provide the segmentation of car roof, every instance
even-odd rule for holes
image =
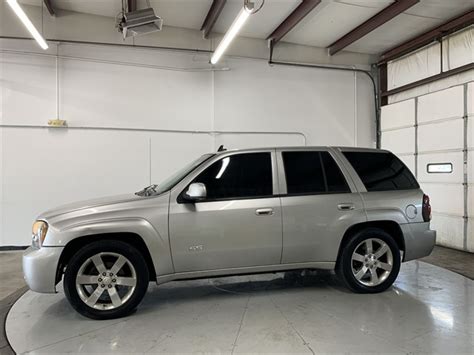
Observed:
[[[256,148],[234,149],[225,150],[215,153],[219,155],[224,154],[230,152],[251,152],[266,151],[275,149],[282,150],[313,150],[322,149],[326,150],[331,148],[342,151],[348,151],[371,152],[375,152],[373,153],[382,152],[389,152],[386,150],[374,148],[357,147],[343,146],[279,146],[277,147],[266,147]]]

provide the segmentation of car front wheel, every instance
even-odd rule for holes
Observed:
[[[360,231],[351,237],[344,247],[338,261],[337,271],[339,276],[349,288],[355,292],[364,293],[371,293],[382,292],[392,285],[398,275],[401,263],[400,252],[398,246],[392,237],[383,230],[375,228],[370,228]]]
[[[125,316],[133,312],[141,301],[146,292],[149,281],[149,272],[143,257],[137,249],[126,243],[113,240],[104,240],[88,244],[81,249],[71,259],[66,269],[64,279],[64,288],[66,296],[74,309],[84,316],[94,319],[111,319]]]

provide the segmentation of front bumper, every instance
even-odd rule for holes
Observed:
[[[436,241],[436,231],[430,229],[430,222],[424,222],[422,223],[412,223],[401,225],[401,228],[404,236],[405,246],[404,261],[408,261],[424,257],[430,255],[435,245]]]
[[[24,252],[22,261],[23,267],[24,278],[29,288],[34,291],[42,293],[56,293],[56,274],[60,256],[64,248],[62,247],[43,247],[38,249],[30,247]]]

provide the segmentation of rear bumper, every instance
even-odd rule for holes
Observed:
[[[60,256],[64,248],[62,247],[44,247],[37,249],[30,247],[24,252],[22,261],[23,267],[24,278],[29,288],[34,291],[42,293],[56,293],[56,273]]]
[[[436,231],[430,229],[430,225],[429,221],[424,223],[415,223],[405,224],[400,226],[402,230],[404,237],[405,246],[404,261],[408,261],[424,257],[429,255],[432,251],[435,245],[436,241]]]

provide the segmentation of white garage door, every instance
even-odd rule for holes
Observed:
[[[432,227],[438,231],[437,244],[453,247],[461,250],[474,251],[474,240],[472,222],[474,206],[473,179],[474,162],[472,157],[474,132],[472,122],[473,112],[472,103],[474,84],[469,83],[382,107],[382,147],[396,153],[407,165],[417,177],[422,188],[431,198],[433,210]]]

